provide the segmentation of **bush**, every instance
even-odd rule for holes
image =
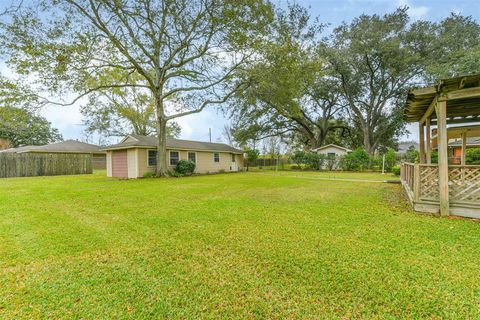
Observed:
[[[390,148],[385,154],[385,171],[390,172],[391,172],[393,168],[397,163],[396,152],[392,149]]]
[[[300,150],[296,150],[290,157],[290,158],[301,170],[301,165],[305,163],[306,158],[306,154],[304,151]]]
[[[405,160],[408,162],[414,163],[419,161],[419,151],[418,151],[413,148],[409,148],[406,153],[405,156]],[[432,155],[432,163],[433,161],[434,155],[432,151],[431,157]],[[437,158],[438,160],[438,157]]]
[[[359,148],[344,156],[340,164],[341,168],[348,171],[362,171],[368,168],[370,163],[370,156],[363,148]]]
[[[155,173],[151,172],[147,172],[143,174],[143,178],[151,178],[155,177]]]
[[[480,148],[471,148],[466,150],[466,163],[472,165],[479,165],[480,163]]]
[[[192,175],[195,169],[195,163],[191,162],[192,161],[180,160],[177,164],[174,172],[183,175]]]
[[[305,163],[311,168],[317,170],[321,170],[323,167],[326,159],[326,155],[324,154],[319,154],[315,152],[310,152],[305,154]]]
[[[396,176],[400,176],[400,166],[395,166],[391,168],[391,172]]]

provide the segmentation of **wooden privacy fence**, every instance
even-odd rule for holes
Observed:
[[[0,178],[13,177],[42,176],[64,175],[87,174],[92,174],[92,156],[89,154],[66,154],[32,153],[0,153]]]

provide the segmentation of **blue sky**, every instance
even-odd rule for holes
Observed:
[[[446,17],[452,12],[473,16],[476,20],[480,20],[480,0],[459,0],[455,1],[437,0],[346,0],[297,0],[299,4],[310,8],[311,16],[318,16],[323,23],[330,23],[332,29],[343,21],[350,21],[363,13],[370,14],[382,14],[390,12],[401,6],[408,6],[410,16],[414,19],[420,19],[438,21]],[[197,140],[208,140],[208,129],[212,128],[212,141],[218,141],[222,140],[222,127],[229,121],[217,110],[212,108],[205,110],[201,113],[178,119],[178,123],[182,126],[181,138]],[[83,129],[81,125],[82,117],[77,106],[71,107],[49,107],[42,111],[53,126],[59,129],[65,139],[84,139]],[[410,126],[413,135],[402,137],[402,140],[417,138],[416,127]],[[286,6],[289,1],[279,0],[280,6]],[[5,1],[11,0],[0,0],[0,2]]]

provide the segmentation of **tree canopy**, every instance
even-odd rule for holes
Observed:
[[[0,107],[0,140],[4,140],[8,142],[11,147],[17,147],[27,145],[43,145],[63,140],[62,136],[56,128],[52,128],[50,123],[43,117],[25,109],[12,107]]]

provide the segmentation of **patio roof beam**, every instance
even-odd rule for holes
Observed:
[[[472,87],[474,88],[469,88],[456,90],[448,92],[445,95],[445,99],[448,100],[467,99],[480,97],[480,87]]]
[[[435,106],[437,102],[438,99],[436,95],[435,97],[431,102],[427,110],[418,123],[421,124],[425,123],[426,119],[430,117],[433,113],[435,110]]]

